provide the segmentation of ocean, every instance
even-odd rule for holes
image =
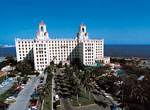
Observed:
[[[16,48],[14,47],[0,47],[0,62],[3,61],[4,58],[8,56],[16,56]]]
[[[124,57],[126,58],[135,57],[150,58],[150,45],[104,45],[104,54],[105,56],[116,57]],[[14,56],[16,55],[16,51],[15,47],[4,47],[6,48],[0,47],[0,59],[1,59],[0,61],[4,58],[8,56]]]
[[[130,58],[131,57],[139,57],[149,59],[150,57],[150,45],[105,45],[104,48],[105,48],[104,53],[105,56],[118,57]]]

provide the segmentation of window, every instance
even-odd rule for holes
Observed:
[[[43,31],[43,25],[41,28],[41,31]]]
[[[82,32],[84,32],[84,28],[82,28]]]

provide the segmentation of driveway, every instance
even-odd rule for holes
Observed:
[[[25,85],[24,89],[19,93],[17,99],[16,98],[16,102],[17,103],[13,104],[10,105],[8,110],[26,110],[28,103],[30,99],[30,97],[34,91],[34,90],[36,87],[40,78],[38,77],[32,77],[29,83]]]

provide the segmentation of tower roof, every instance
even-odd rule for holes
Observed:
[[[85,26],[83,23],[79,26]]]
[[[45,24],[43,22],[38,25],[47,25]]]

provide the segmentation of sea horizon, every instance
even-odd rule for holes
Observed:
[[[137,57],[149,59],[150,57],[150,44],[104,44],[104,56],[117,57],[129,58],[133,57]],[[0,57],[15,56],[16,56],[16,47],[0,47]]]

